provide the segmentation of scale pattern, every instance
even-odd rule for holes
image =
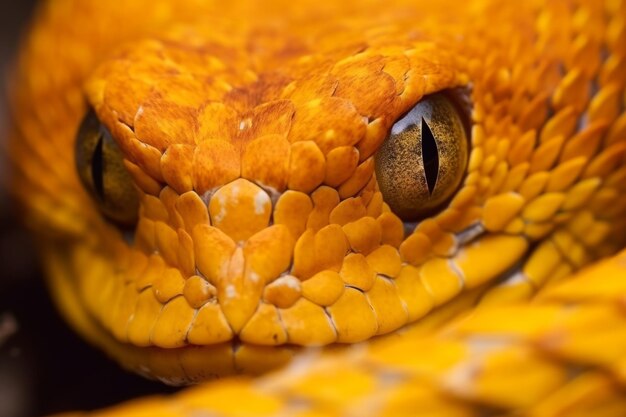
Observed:
[[[61,0],[42,4],[19,58],[13,91],[14,129],[9,151],[15,167],[13,189],[37,238],[49,274],[51,292],[74,327],[128,368],[172,384],[198,382],[218,373],[261,373],[290,361],[295,353],[304,350],[289,367],[256,380],[229,380],[206,384],[170,399],[150,399],[112,410],[110,414],[179,416],[204,412],[219,415],[471,415],[518,413],[542,416],[572,415],[599,408],[609,415],[623,415],[621,364],[626,338],[622,334],[625,254],[601,262],[624,247],[626,232],[626,2],[618,0],[505,3],[481,1],[316,4],[312,2],[233,3],[137,1],[124,7],[96,1]],[[426,95],[451,88],[467,93],[471,106],[471,150],[464,183],[444,210],[413,225],[405,224],[388,208],[375,180],[373,157],[394,122]],[[140,218],[130,239],[104,219],[76,175],[71,148],[88,104],[115,137],[140,197]],[[298,346],[334,346],[313,351]],[[370,344],[349,346],[378,336]]]

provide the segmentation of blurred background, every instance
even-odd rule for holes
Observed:
[[[0,109],[0,338],[0,417],[18,417],[35,416],[71,410],[91,410],[143,395],[159,392],[168,392],[172,389],[125,372],[115,363],[109,360],[99,351],[87,345],[72,332],[61,319],[48,297],[32,240],[21,227],[7,192],[8,167],[4,148],[10,105],[6,100],[6,88],[12,60],[17,50],[20,35],[26,28],[36,0],[0,0]]]

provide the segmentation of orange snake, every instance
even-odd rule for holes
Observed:
[[[136,0],[123,5],[114,2],[60,0],[42,4],[21,49],[12,90],[13,129],[9,152],[14,168],[13,191],[36,238],[56,303],[75,329],[129,369],[171,384],[193,383],[231,373],[268,375],[207,382],[169,398],[144,399],[94,415],[194,416],[441,415],[451,416],[506,415],[626,415],[626,312],[626,254],[615,255],[626,242],[626,2],[618,0],[500,2],[487,0],[430,2],[418,0],[397,2],[347,1],[335,4],[310,1],[227,2]],[[420,116],[406,128],[397,127],[412,114]]]

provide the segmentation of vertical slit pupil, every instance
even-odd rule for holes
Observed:
[[[92,159],[91,172],[95,191],[100,198],[104,200],[103,172],[104,165],[103,156],[103,136],[101,132],[100,134],[96,146],[93,153]]]
[[[432,195],[434,189],[437,181],[439,170],[439,158],[437,144],[433,134],[425,119],[422,117],[421,127],[422,137],[422,157],[426,180],[429,192]]]

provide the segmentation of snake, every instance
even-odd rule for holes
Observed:
[[[194,385],[173,395],[141,398],[108,409],[72,414],[98,416],[626,416],[626,251],[626,165],[626,1],[567,0],[510,2],[491,0],[310,1],[132,1],[60,0],[41,2],[24,36],[10,83],[11,126],[8,152],[12,168],[11,189],[43,263],[51,296],[72,328],[127,369],[171,385]]]

